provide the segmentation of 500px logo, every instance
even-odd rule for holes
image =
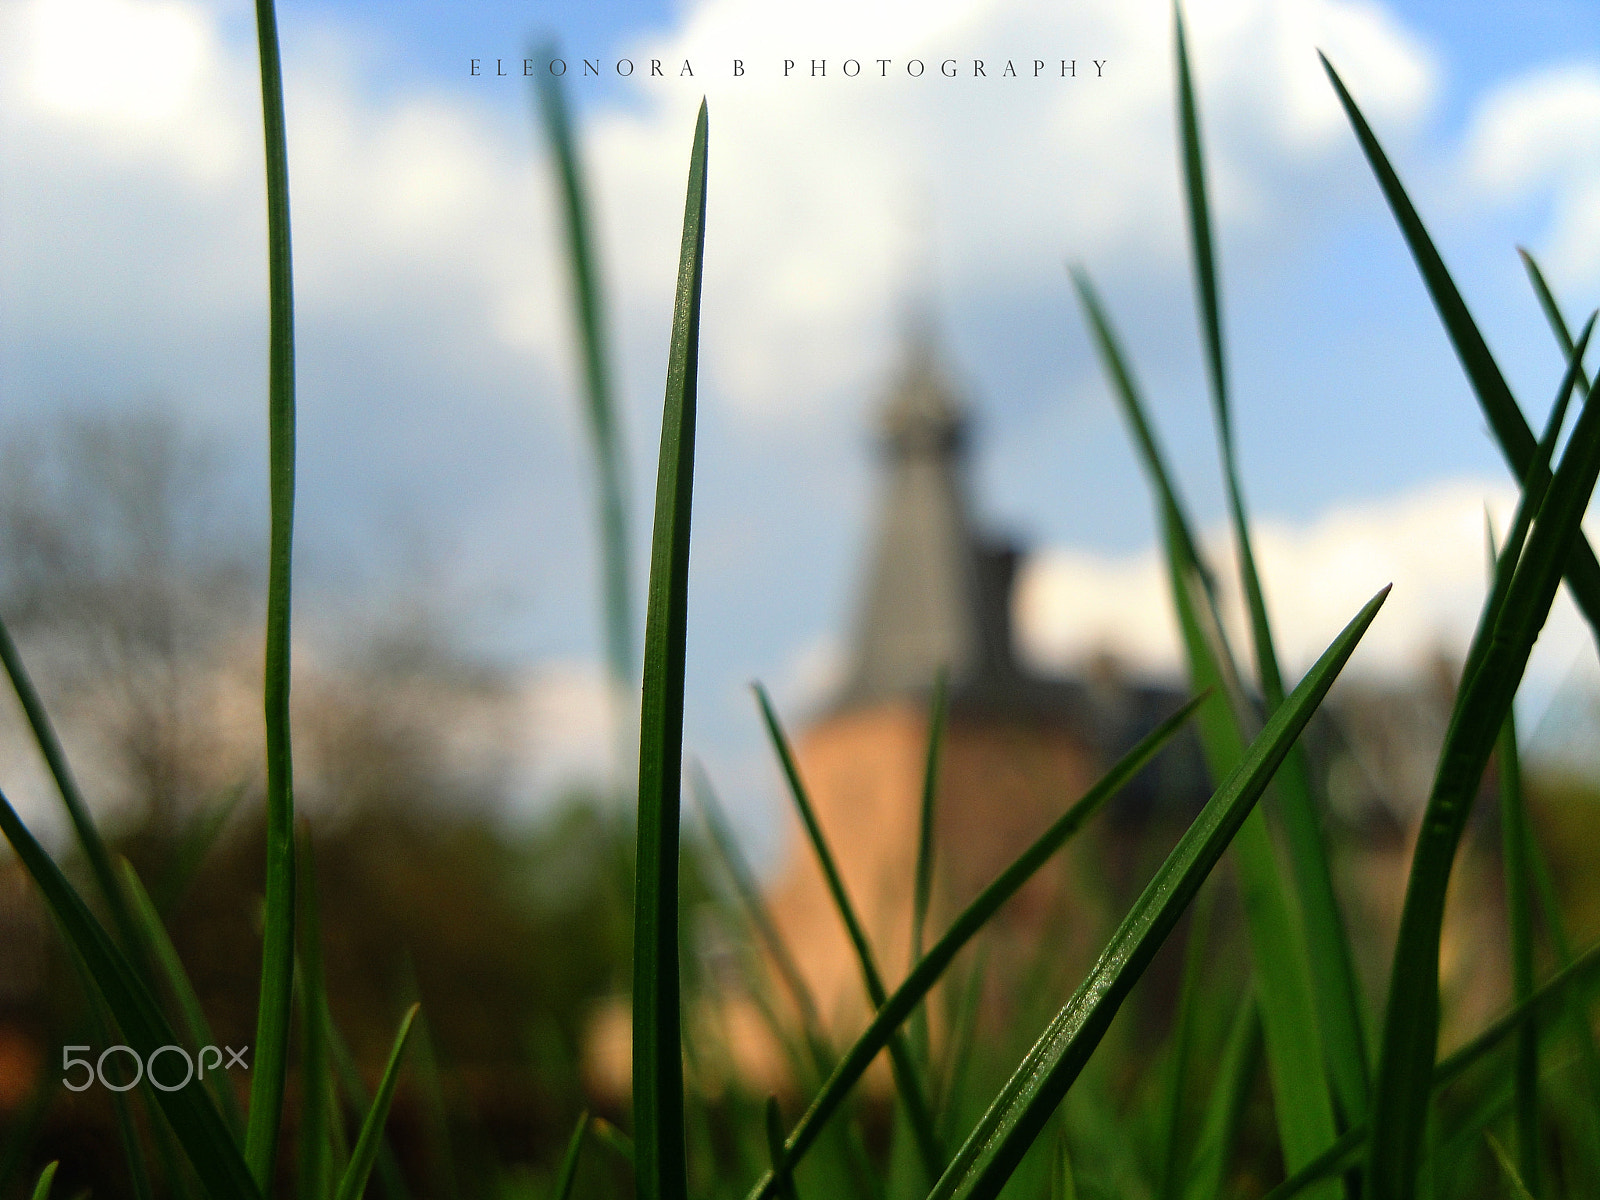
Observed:
[[[77,1057],[75,1052],[91,1052],[93,1047],[86,1045],[63,1046],[63,1085],[71,1091],[84,1092],[97,1081],[108,1090],[126,1092],[136,1086],[147,1076],[154,1087],[165,1092],[175,1092],[197,1078],[204,1079],[207,1069],[228,1071],[236,1067],[249,1071],[249,1065],[244,1059],[250,1048],[204,1046],[193,1058],[183,1046],[165,1045],[152,1051],[146,1060],[131,1047],[119,1044],[106,1047],[93,1062],[89,1057]],[[111,1057],[119,1053],[132,1062],[123,1069],[133,1072],[131,1079],[118,1082],[107,1077],[108,1058],[115,1065],[124,1060]],[[75,1080],[72,1076],[73,1068],[81,1068],[82,1074]],[[158,1062],[168,1079],[164,1080],[157,1073]],[[181,1068],[183,1075],[174,1082],[171,1078]],[[227,1056],[226,1063],[222,1055],[225,1048]]]

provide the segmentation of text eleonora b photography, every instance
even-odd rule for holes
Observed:
[[[628,78],[651,79],[721,78],[742,79],[838,80],[885,79],[1071,80],[1105,78],[1109,60],[1103,57],[809,58],[753,58],[727,57],[718,59],[606,58],[568,58],[560,56],[486,57],[468,59],[468,73],[473,77],[502,78],[544,75],[575,79]]]

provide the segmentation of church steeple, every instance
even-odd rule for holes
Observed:
[[[941,667],[948,668],[952,688],[968,692],[1005,681],[1016,675],[1010,647],[1009,594],[1015,554],[1009,547],[986,542],[975,530],[966,487],[969,418],[925,330],[911,337],[906,362],[881,414],[879,447],[884,473],[875,537],[864,578],[865,587],[854,631],[848,680],[839,705],[849,707],[926,691]]]

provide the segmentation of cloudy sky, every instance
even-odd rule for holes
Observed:
[[[283,4],[299,347],[301,599],[378,592],[420,573],[480,647],[544,680],[542,755],[554,763],[592,729],[598,639],[588,478],[547,167],[520,64],[545,37],[561,45],[595,198],[624,398],[638,541],[646,532],[685,169],[696,104],[710,99],[710,181],[687,735],[749,814],[766,804],[767,775],[745,683],[761,677],[793,708],[815,698],[838,661],[874,487],[866,430],[911,310],[931,310],[980,421],[973,483],[985,517],[1041,549],[1018,598],[1026,648],[1062,667],[1109,646],[1146,671],[1170,671],[1176,659],[1152,551],[1152,509],[1067,286],[1067,262],[1090,269],[1121,326],[1167,445],[1203,524],[1222,514],[1180,211],[1174,139],[1170,10],[1163,0],[841,0],[443,5],[410,0]],[[1304,666],[1363,599],[1392,578],[1397,590],[1351,670],[1403,672],[1436,646],[1462,645],[1477,609],[1484,505],[1509,506],[1505,473],[1420,282],[1315,59],[1318,46],[1336,63],[1390,150],[1525,408],[1543,413],[1561,365],[1513,249],[1536,252],[1575,322],[1600,298],[1600,5],[1584,0],[1499,5],[1331,0],[1194,0],[1187,8],[1216,210],[1239,444],[1249,500],[1264,524],[1264,571],[1291,662]],[[265,266],[259,112],[252,10],[240,0],[0,0],[0,426],[57,411],[167,404],[231,453],[241,495],[264,490]],[[1564,608],[1539,652],[1545,697],[1584,659],[1584,635]]]

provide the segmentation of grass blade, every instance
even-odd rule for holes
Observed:
[[[1199,993],[1206,966],[1206,951],[1215,892],[1210,888],[1196,901],[1191,919],[1184,959],[1184,968],[1172,1033],[1168,1040],[1168,1066],[1161,1114],[1163,1147],[1157,1170],[1155,1195],[1161,1200],[1174,1200],[1181,1195],[1184,1176],[1183,1152],[1185,1148],[1184,1121],[1189,1072],[1197,1038]]]
[[[363,1195],[383,1140],[383,1131],[398,1080],[400,1063],[420,1004],[413,1003],[404,1016],[398,1030],[384,1071],[370,1107],[364,1119],[348,1165],[338,1185],[336,1200],[358,1200]]]
[[[132,910],[140,927],[146,952],[160,974],[192,1044],[197,1047],[217,1044],[186,971],[152,901],[133,867],[125,858],[120,862],[125,887],[132,903]],[[221,1112],[238,1142],[242,1137],[244,1124],[237,1098],[224,1075],[214,1075],[212,1091]]]
[[[835,908],[845,926],[859,966],[868,998],[875,1012],[883,1011],[888,997],[876,959],[798,771],[791,746],[764,689],[758,684],[753,686],[768,734],[781,763],[793,800],[819,864]],[[921,1163],[931,1181],[943,1171],[944,1160],[927,1095],[917,1064],[898,1028],[900,1021],[895,1022],[888,1040],[891,1067],[898,1093],[904,1104]]]
[[[1314,982],[1303,928],[1282,876],[1264,816],[1253,812],[1245,821],[1236,843],[1241,887],[1256,966],[1259,1002],[1281,1141],[1292,1170],[1316,1156],[1335,1136],[1334,1113],[1328,1087]],[[1192,688],[1218,693],[1196,717],[1203,749],[1213,780],[1226,779],[1245,754],[1245,722],[1251,707],[1224,635],[1210,576],[1199,556],[1185,511],[1146,416],[1144,406],[1109,321],[1085,273],[1074,270],[1073,277],[1116,398],[1128,422],[1159,508],[1168,555],[1170,585],[1188,660]]]
[[[1372,1113],[1374,1133],[1365,1194],[1373,1200],[1409,1200],[1413,1196],[1438,1029],[1438,964],[1445,895],[1460,837],[1487,759],[1555,594],[1563,563],[1569,562],[1600,467],[1600,407],[1591,388],[1560,465],[1549,484],[1525,547],[1518,555],[1515,528],[1497,573],[1496,587],[1480,621],[1438,765],[1413,859],[1395,952]],[[1525,482],[1517,520],[1523,526],[1537,497],[1540,465],[1554,441],[1554,421]]]
[[[1269,721],[1236,770],[1215,793],[1141,894],[1079,989],[1051,1023],[989,1109],[930,1194],[930,1200],[990,1200],[995,1197],[1099,1043],[1116,1012],[1265,789],[1287,751],[1326,693],[1388,594],[1385,587],[1357,614]]]
[[[1565,357],[1570,360],[1575,352],[1574,340],[1553,294],[1537,262],[1529,251],[1519,246],[1518,252],[1549,324]],[[1586,392],[1591,384],[1586,374],[1581,369],[1577,375],[1578,386]]]
[[[935,847],[936,808],[942,745],[947,716],[947,672],[941,669],[936,677],[930,704],[928,741],[923,774],[914,878],[910,953],[907,961],[914,964],[922,957],[926,923],[932,897]],[[931,1040],[926,1007],[920,1007],[912,1016],[910,1028],[911,1038],[924,1071],[931,1069]]]
[[[349,1050],[337,1028],[330,1022],[326,1028],[329,1058],[345,1102],[356,1115],[366,1114],[371,1105],[371,1100]],[[378,1147],[375,1170],[382,1193],[391,1200],[409,1200],[410,1194],[392,1148],[384,1137]],[[329,1124],[337,1154],[344,1155],[342,1121],[335,1120]]]
[[[833,1068],[834,1055],[828,1048],[815,998],[769,911],[754,874],[739,847],[725,814],[703,769],[696,762],[690,770],[691,790],[700,808],[712,842],[747,919],[775,972],[790,995],[800,1018],[802,1036],[822,1078],[826,1078]]]
[[[1329,1073],[1337,1099],[1347,1119],[1363,1116],[1369,1088],[1367,1047],[1352,951],[1332,882],[1328,853],[1304,749],[1297,746],[1287,759],[1274,786],[1304,926],[1307,958]],[[1285,691],[1250,536],[1231,423],[1218,282],[1204,172],[1198,112],[1180,7],[1174,2],[1174,13],[1182,153],[1196,281],[1205,334],[1206,356],[1217,436],[1237,549],[1242,590],[1247,603],[1260,688],[1268,715],[1283,702]]]
[[[557,170],[565,236],[564,244],[583,368],[588,425],[595,458],[603,579],[606,655],[613,683],[619,692],[632,689],[636,669],[629,581],[625,491],[626,463],[613,399],[602,293],[591,234],[591,207],[560,79],[547,71],[536,76],[539,110],[547,142]],[[547,62],[557,56],[553,46],[547,46],[537,55]]]
[[[584,1138],[589,1126],[590,1114],[585,1110],[579,1117],[563,1158],[558,1177],[554,1200],[570,1200],[575,1184]]]
[[[1518,1168],[1500,1142],[1492,1133],[1485,1131],[1484,1136],[1492,1153],[1511,1187],[1512,1194],[1515,1200],[1534,1200],[1532,1192],[1523,1172],[1519,1172]]]
[[[1571,992],[1580,992],[1600,976],[1600,946],[1594,946],[1562,969],[1525,1000],[1433,1068],[1431,1087],[1434,1094],[1449,1085],[1520,1030],[1529,1020],[1542,1020],[1551,1009],[1571,1007]],[[1339,1174],[1354,1164],[1370,1130],[1367,1123],[1352,1125],[1326,1152],[1271,1190],[1263,1200],[1288,1200],[1316,1181]]]
[[[1526,844],[1528,835],[1514,710],[1508,710],[1502,726],[1497,747],[1504,880],[1511,945],[1513,999],[1520,1004],[1534,992],[1534,970],[1531,903]],[[1514,1075],[1517,1160],[1521,1182],[1533,1193],[1539,1192],[1539,1080],[1538,1031],[1536,1019],[1530,1018],[1516,1036]]]
[[[1362,113],[1329,60],[1318,53],[1409,247],[1490,426],[1515,476],[1523,478],[1534,458],[1537,443],[1508,386],[1407,193]],[[1600,564],[1586,539],[1580,536],[1563,568],[1575,602],[1600,640]]]
[[[1249,995],[1236,1011],[1215,1074],[1214,1085],[1200,1128],[1184,1195],[1189,1200],[1212,1200],[1222,1194],[1229,1153],[1237,1138],[1261,1045],[1259,1018],[1253,996]]]
[[[765,1130],[771,1173],[774,1177],[774,1191],[781,1200],[798,1200],[797,1191],[791,1170],[785,1166],[783,1126],[776,1096],[769,1096],[765,1108]]]
[[[138,974],[54,863],[21,821],[7,799],[0,794],[0,828],[43,895],[45,902],[97,987],[127,1044],[146,1061],[154,1050],[179,1041]],[[215,1107],[202,1089],[187,1087],[158,1094],[157,1100],[205,1186],[216,1195],[249,1198],[259,1195],[253,1178]]]
[[[32,1192],[32,1200],[48,1200],[55,1175],[59,1166],[59,1161],[52,1161],[42,1171]]]
[[[269,452],[270,526],[264,683],[267,779],[267,832],[264,939],[245,1156],[259,1191],[269,1192],[275,1165],[287,1072],[292,1006],[295,900],[293,789],[289,714],[291,569],[295,465],[295,386],[292,271],[287,157],[280,54],[273,0],[256,0],[256,12],[264,124],[269,256]]]
[[[648,602],[641,723],[634,945],[633,1028],[633,1105],[637,1154],[636,1183],[641,1200],[681,1200],[687,1190],[679,980],[678,858],[689,543],[697,388],[697,367],[706,199],[707,108],[701,103],[691,157],[663,418]]]
[[[925,926],[932,895],[936,803],[943,736],[947,717],[947,673],[941,670],[936,678],[930,708],[928,743],[926,752],[919,815],[918,850],[915,867],[910,961],[914,963],[922,956]]]
[[[137,954],[138,939],[135,924],[125,898],[119,889],[108,851],[68,764],[63,748],[8,629],[0,621],[0,657],[34,737],[67,810],[70,822],[122,942],[131,954]]]
[[[785,1147],[790,1166],[797,1163],[866,1069],[955,958],[998,911],[1088,819],[1144,767],[1204,702],[1204,696],[1192,699],[1138,743],[966,907],[877,1012],[868,1027],[846,1053],[828,1081],[793,1130]],[[750,1200],[761,1200],[772,1184],[768,1174],[749,1193]]]

